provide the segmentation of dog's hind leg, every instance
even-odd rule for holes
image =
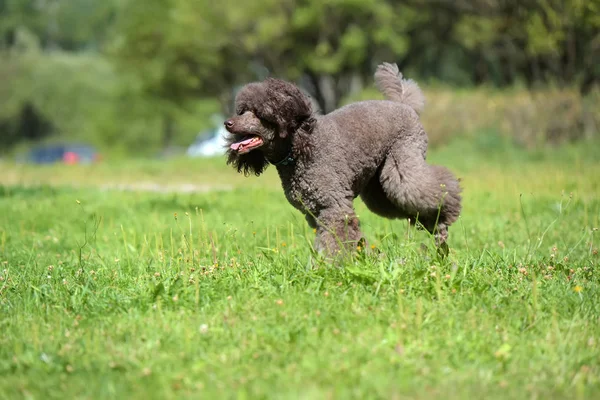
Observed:
[[[410,217],[406,214],[398,207],[398,206],[388,199],[388,198],[382,187],[381,180],[381,167],[374,176],[370,180],[360,193],[360,197],[369,210],[378,215],[389,219],[404,218]]]
[[[392,148],[382,166],[379,176],[381,187],[388,200],[397,207],[399,213],[410,219],[413,223],[416,219],[426,230],[435,235],[438,246],[442,244],[448,239],[448,228],[459,216],[461,209],[461,199],[459,182],[449,170],[440,166],[435,166],[427,164],[419,146],[413,146],[408,142],[399,141]]]

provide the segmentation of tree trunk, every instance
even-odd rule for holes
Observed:
[[[489,80],[489,74],[487,61],[483,53],[483,49],[479,49],[479,53],[476,57],[475,67],[473,70],[473,80],[476,85],[481,85],[485,83]]]
[[[573,83],[576,78],[576,73],[577,53],[576,49],[577,45],[576,41],[576,37],[574,29],[572,27],[568,29],[568,34],[566,42],[566,64],[564,74],[564,78],[565,82]]]
[[[307,85],[305,85],[309,87],[306,88],[317,104],[319,108],[321,113],[326,113],[325,106],[326,102],[322,93],[321,92],[318,80],[318,76],[307,70],[306,77]]]
[[[162,146],[164,150],[170,147],[173,141],[175,134],[175,124],[172,117],[166,113],[163,117]]]

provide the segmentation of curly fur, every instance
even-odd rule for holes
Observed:
[[[264,82],[247,84],[236,96],[235,109],[238,116],[250,111],[266,125],[271,125],[270,129],[276,131],[274,137],[280,140],[290,139],[293,134],[293,154],[298,157],[306,157],[311,155],[311,142],[308,136],[314,128],[316,121],[310,100],[297,86],[282,80],[268,77]],[[231,149],[227,150],[228,164],[232,164],[239,173],[243,171],[246,176],[252,173],[259,176],[268,165],[269,161],[263,151],[253,151],[243,155],[239,155]],[[228,147],[238,139],[233,135],[228,138]]]
[[[239,172],[261,174],[270,163],[276,165],[286,197],[291,204],[305,214],[308,224],[317,229],[315,248],[336,255],[342,248],[353,248],[363,239],[359,221],[353,209],[353,200],[360,195],[370,211],[387,218],[404,218],[419,224],[435,235],[439,245],[448,240],[448,228],[459,216],[461,209],[461,190],[458,181],[450,171],[443,167],[426,164],[427,136],[417,116],[423,111],[424,97],[417,84],[410,80],[404,80],[396,65],[385,63],[379,66],[375,74],[375,82],[388,100],[357,102],[341,108],[327,115],[316,115],[309,99],[297,86],[282,80],[270,78],[264,81],[246,85],[236,97],[236,115],[225,123],[230,134],[229,145],[238,142],[249,135],[261,137],[263,145],[243,154],[231,148],[227,152],[228,160]],[[290,163],[280,163],[291,156],[294,161]]]
[[[382,63],[378,68],[375,74],[375,81],[378,88],[385,96],[387,99],[408,105],[420,115],[424,111],[425,99],[422,92],[415,81],[403,79],[402,75],[399,70],[396,64]]]

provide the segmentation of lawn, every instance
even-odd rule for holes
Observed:
[[[450,231],[450,255],[439,260],[429,234],[409,228],[405,221],[390,221],[374,216],[357,200],[358,213],[370,244],[352,259],[329,266],[310,252],[314,235],[298,212],[287,204],[272,168],[264,177],[243,178],[224,166],[223,160],[132,161],[89,167],[29,167],[5,163],[0,165],[0,388],[1,398],[305,398],[453,398],[600,398],[600,278],[598,270],[600,233],[600,161],[591,144],[530,153],[484,143],[464,142],[432,152],[431,160],[449,165],[462,179],[465,211]],[[140,182],[159,183],[159,190],[136,190]],[[177,193],[177,184],[195,184],[200,189]]]

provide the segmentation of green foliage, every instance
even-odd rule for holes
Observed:
[[[456,86],[550,86],[571,87],[586,95],[593,92],[600,76],[600,0],[582,0],[498,3],[486,1],[456,2],[433,0],[412,0],[400,3],[387,0],[259,0],[250,2],[194,0],[127,0],[123,1],[65,0],[44,1],[24,0],[1,0],[0,5],[0,100],[5,107],[0,111],[0,144],[6,149],[25,139],[44,137],[51,126],[56,137],[86,139],[111,147],[118,145],[126,148],[143,140],[150,149],[188,143],[198,130],[206,125],[209,113],[230,113],[235,89],[245,82],[271,75],[295,80],[311,93],[323,112],[328,112],[372,83],[373,70],[380,61],[398,62],[404,74],[424,84],[439,82]],[[38,132],[25,133],[23,126],[39,126]]]
[[[600,393],[600,284],[597,253],[600,210],[599,157],[581,160],[582,150],[549,152],[537,161],[513,148],[499,156],[495,146],[482,156],[473,143],[457,143],[453,150],[430,154],[433,161],[447,164],[463,178],[466,206],[459,222],[451,230],[449,258],[438,260],[429,235],[408,228],[403,221],[388,221],[370,214],[360,202],[357,207],[366,235],[374,248],[336,266],[323,263],[309,251],[314,235],[297,212],[290,207],[271,171],[264,178],[240,178],[220,160],[133,163],[116,165],[39,168],[2,165],[0,193],[0,391],[8,397],[180,398],[244,397],[249,398],[506,398],[597,398]],[[235,189],[192,193],[147,193],[58,186],[30,186],[46,173],[67,183],[81,179],[88,185],[113,183],[125,177],[134,183],[153,177],[165,184],[194,178],[197,183],[235,182]],[[6,186],[5,178],[17,169],[19,180]]]
[[[0,74],[11,78],[12,82],[7,91],[0,94],[6,101],[6,106],[0,113],[0,120],[20,120],[23,107],[30,105],[41,117],[51,121],[51,129],[57,134],[54,139],[84,141],[118,152],[140,151],[139,143],[145,143],[142,152],[156,151],[162,144],[161,120],[157,112],[157,105],[153,98],[147,98],[142,95],[136,77],[116,73],[114,65],[105,58],[93,53],[74,54],[67,52],[56,52],[45,54],[33,50],[26,53],[13,55],[0,69]],[[199,129],[210,125],[209,115],[218,110],[217,102],[196,100],[190,103],[189,109],[175,109],[173,115],[185,130],[173,144],[185,145],[192,141]],[[9,145],[18,139],[15,130],[19,127],[8,125],[0,138],[0,144]]]
[[[41,45],[51,48],[61,48],[65,50],[81,50],[100,47],[106,38],[107,24],[111,23],[118,2],[114,0],[97,1],[91,0],[58,0],[48,1],[26,0],[1,0],[0,5],[0,37],[4,36],[4,40],[0,40],[0,49],[6,46],[11,47],[16,32],[26,30],[35,35]]]

